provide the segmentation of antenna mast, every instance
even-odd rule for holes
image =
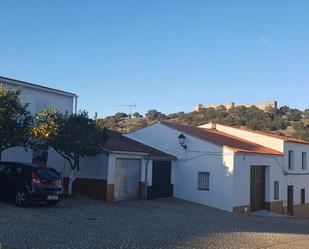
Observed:
[[[131,120],[132,115],[132,111],[134,107],[135,109],[137,107],[136,103],[132,104],[130,104],[118,105],[115,106],[124,106],[129,107],[129,117]]]

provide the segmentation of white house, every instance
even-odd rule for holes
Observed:
[[[75,176],[76,178],[73,184],[73,191],[97,199],[111,201],[115,201],[140,199],[151,199],[170,196],[172,195],[171,175],[171,161],[176,159],[175,157],[146,145],[130,139],[116,132],[111,131],[107,131],[108,138],[102,149],[102,153],[94,157],[82,158],[80,162],[80,169]],[[59,109],[63,112],[73,113],[77,111],[77,95],[68,92],[13,79],[0,77],[0,84],[6,89],[22,89],[21,98],[23,102],[29,104],[29,109],[33,115],[44,109],[50,108],[55,109]],[[53,149],[49,149],[47,153],[43,151],[33,151],[29,148],[26,152],[23,148],[12,148],[3,152],[3,161],[9,161],[45,164],[58,170],[63,176],[65,185],[68,185],[68,178],[71,174],[71,170],[66,160],[56,153]]]
[[[239,128],[210,124],[199,127],[193,127],[167,122],[160,122],[127,135],[128,137],[178,157],[172,163],[171,180],[173,187],[173,195],[176,197],[229,211],[240,212],[247,212],[264,209],[279,213],[287,213],[309,218],[309,203],[306,199],[306,195],[309,190],[309,170],[307,165],[309,150],[309,143],[304,141]]]
[[[172,161],[176,159],[175,157],[146,145],[126,137],[115,131],[107,130],[107,140],[102,149],[102,153],[97,156],[82,159],[80,170],[73,186],[74,191],[80,194],[97,199],[104,200],[109,202],[116,201],[143,199],[152,199],[172,196],[173,188],[171,181],[171,167]],[[65,181],[69,180],[65,176]]]
[[[49,108],[56,109],[60,109],[64,113],[66,112],[71,113],[76,112],[77,106],[77,100],[78,96],[76,94],[63,91],[31,83],[13,79],[8,78],[0,76],[0,84],[4,89],[8,90],[12,90],[21,89],[21,98],[23,102],[29,104],[29,110],[31,113],[33,115],[45,109]],[[3,152],[2,160],[7,161],[31,162],[44,161],[43,164],[49,164],[61,165],[61,170],[64,166],[64,160],[57,154],[53,150],[49,150],[47,154],[39,151],[35,151],[30,150],[30,149],[26,151],[22,148],[12,148]]]

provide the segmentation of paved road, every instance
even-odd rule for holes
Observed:
[[[239,248],[309,248],[309,220],[286,218],[254,217],[250,216],[236,215],[199,205],[186,202],[171,198],[152,201],[123,202],[110,204],[86,199],[75,199],[65,200],[55,207],[47,207],[38,205],[28,208],[17,208],[12,204],[0,202],[0,239],[5,249],[21,249],[25,248],[38,249],[66,249],[139,248]]]

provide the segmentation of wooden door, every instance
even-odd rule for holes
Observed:
[[[253,211],[261,210],[265,209],[265,166],[251,166],[251,170],[250,175],[251,173],[250,182],[250,210]]]

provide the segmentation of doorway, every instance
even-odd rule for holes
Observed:
[[[264,210],[265,208],[265,166],[251,166],[250,175],[250,209],[251,211]]]
[[[154,162],[153,160],[152,179],[152,184],[151,191],[149,191],[148,199],[152,199],[168,197],[172,196],[173,188],[172,190],[171,177],[171,161],[159,161],[155,160]]]
[[[287,214],[289,215],[293,215],[293,185],[289,185],[288,187],[287,185]]]
[[[130,200],[134,200],[139,199],[140,188],[141,168],[141,160],[137,159],[116,159],[115,175],[114,190],[114,200],[117,201]]]

